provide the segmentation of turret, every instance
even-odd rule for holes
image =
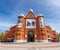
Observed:
[[[48,39],[47,34],[45,30],[47,30],[45,28],[44,17],[42,14],[40,14],[37,16],[39,21],[38,20],[39,24],[39,33],[38,34],[40,43],[41,42],[48,42]]]
[[[45,24],[44,23],[44,16],[41,14],[39,14],[38,17],[40,17],[39,20],[40,24],[40,28],[44,28]]]
[[[22,27],[22,17],[24,17],[23,13],[22,15],[21,13],[18,17],[17,27],[18,25],[18,27]]]

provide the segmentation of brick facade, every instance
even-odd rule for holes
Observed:
[[[55,30],[52,30],[52,28],[50,26],[45,25],[44,16],[40,14],[41,15],[35,16],[32,11],[30,11],[28,13],[27,16],[21,15],[18,16],[18,21],[17,24],[11,27],[10,30],[6,30],[4,34],[4,38],[6,40],[10,38],[11,39],[12,38],[14,40],[14,42],[26,42],[29,41],[29,39],[30,39],[30,41],[33,41],[34,40],[34,41],[42,41],[42,42],[47,42],[50,37],[52,39],[52,38],[57,38],[56,31]],[[28,25],[30,25],[31,21],[34,26],[30,26],[28,27]],[[27,26],[26,23],[29,21],[30,21],[30,23],[28,23]],[[19,20],[22,20],[22,23],[18,23],[21,22],[21,21],[19,21]],[[42,22],[40,22],[40,18]],[[34,22],[36,22],[34,23]],[[34,24],[36,24],[34,25]],[[41,25],[41,24],[43,24]],[[35,25],[36,25],[36,26]],[[31,35],[31,36],[30,36]],[[30,38],[31,37],[31,38]]]

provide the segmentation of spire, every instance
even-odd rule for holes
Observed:
[[[44,15],[40,13],[40,14],[37,15],[39,16],[44,16]]]
[[[31,12],[33,12],[33,9],[30,9]]]

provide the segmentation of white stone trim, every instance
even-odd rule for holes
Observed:
[[[37,40],[40,42],[48,42],[48,40]]]
[[[14,43],[20,43],[27,42],[27,40],[14,40]]]

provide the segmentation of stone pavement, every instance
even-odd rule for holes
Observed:
[[[45,43],[36,42],[33,42],[29,43],[21,43],[23,44],[19,43],[20,44],[12,43],[0,43],[0,50],[14,50],[12,49],[17,50],[60,50],[60,42],[55,43],[57,42],[51,43],[53,42]]]

